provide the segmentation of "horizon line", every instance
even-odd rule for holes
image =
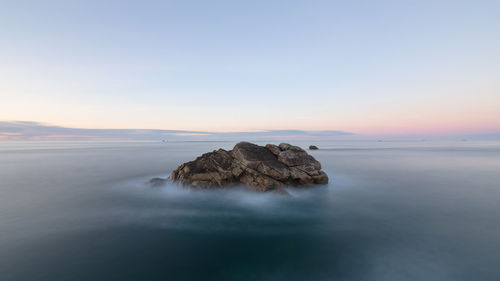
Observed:
[[[500,132],[486,132],[480,133],[474,132],[458,134],[377,134],[361,134],[337,130],[312,130],[290,129],[275,129],[248,131],[232,131],[222,132],[189,130],[147,129],[79,128],[60,126],[33,121],[0,121],[0,141],[53,140],[111,141],[144,140],[175,141],[204,141],[202,140],[210,141],[240,139],[258,140],[269,139],[294,139],[301,140],[314,139],[318,140],[323,139],[331,139],[340,138],[345,140],[347,136],[356,139],[376,139],[380,138],[391,139],[417,139],[421,140],[441,138],[470,139],[482,139],[495,140],[500,139]]]

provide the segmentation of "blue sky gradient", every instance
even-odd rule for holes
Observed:
[[[0,41],[0,120],[26,120],[78,128],[138,128],[204,131],[313,130],[338,130],[364,134],[393,135],[447,133],[482,133],[500,131],[500,30],[500,1],[152,1],[21,1],[3,1],[0,11],[1,36]]]

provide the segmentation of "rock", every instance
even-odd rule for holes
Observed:
[[[264,147],[266,148],[270,151],[275,155],[278,155],[281,151],[280,147],[277,146],[272,144],[268,144]]]
[[[318,150],[319,148],[318,147],[314,145],[310,145],[309,148],[309,150]]]
[[[322,171],[319,171],[319,175],[313,176],[314,183],[317,184],[324,184],[328,183],[329,179],[327,175],[327,174]]]
[[[291,173],[291,178],[296,184],[300,184],[305,185],[312,184],[310,175],[304,171],[296,167],[290,167]]]
[[[170,174],[170,179],[184,185],[200,188],[222,188],[243,183],[255,191],[281,190],[285,186],[308,186],[328,183],[328,176],[321,169],[321,164],[299,147],[284,143],[278,146],[269,144],[264,147],[247,142],[239,142],[230,152],[222,149],[204,154],[194,160],[181,165]]]
[[[280,181],[287,179],[290,175],[288,167],[282,163],[278,161],[275,155],[269,150],[267,148],[250,143],[246,142],[241,142],[236,144],[232,151],[232,154],[235,159],[239,160],[241,164],[246,167],[256,170],[261,173],[272,178]]]
[[[280,143],[279,146],[280,150],[288,150],[291,146],[290,144],[284,143]]]
[[[311,156],[309,155],[304,151],[300,151],[286,150],[287,151],[282,151],[278,156],[278,161],[279,161],[290,167],[297,166],[309,166],[311,165],[317,168],[315,169],[321,169],[321,164],[317,161]]]
[[[160,178],[153,178],[148,181],[148,183],[152,186],[161,186],[165,184],[166,183],[166,179]]]
[[[223,187],[233,184],[240,176],[242,172],[241,168],[234,161],[234,159],[229,152],[222,149],[204,154],[194,160],[183,164],[170,174],[170,179],[178,182],[183,185],[190,185],[201,188],[209,188],[214,186]]]

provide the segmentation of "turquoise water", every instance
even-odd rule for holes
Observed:
[[[36,142],[0,143],[0,280],[426,280],[500,280],[500,142],[315,142],[321,150],[311,152],[322,164],[331,179],[330,185],[305,190],[291,189],[292,198],[269,193],[255,194],[238,188],[205,192],[182,189],[172,185],[153,189],[145,183],[150,177],[166,176],[181,163],[194,159],[198,154],[220,148],[230,149],[234,142],[159,143],[137,142]],[[311,143],[292,142],[305,147]]]

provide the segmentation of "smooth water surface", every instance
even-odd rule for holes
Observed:
[[[181,163],[194,159],[198,154],[220,148],[231,149],[233,142],[200,142],[158,143],[136,142],[36,142],[0,143],[0,280],[327,280],[451,280],[500,280],[500,142],[361,142],[315,142],[321,150],[311,152],[322,164],[331,181],[327,186],[303,189],[290,189],[291,197],[269,193],[257,194],[236,188],[216,191],[192,191],[174,186],[150,187],[146,183],[150,177],[166,176]],[[293,142],[304,147],[311,143]]]

